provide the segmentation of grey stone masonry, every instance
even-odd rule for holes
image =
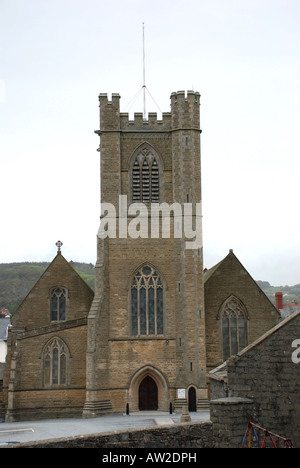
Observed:
[[[253,409],[253,401],[245,398],[229,397],[210,401],[210,408],[211,420],[213,424],[213,435],[218,442],[218,448],[240,448],[243,437],[249,421],[252,419]]]
[[[172,448],[176,449],[199,448],[217,448],[215,439],[212,434],[212,424],[209,422],[185,423],[175,424],[157,427],[134,429],[97,434],[93,434],[41,441],[24,443],[15,445],[11,445],[3,448],[99,448],[103,449],[110,448],[145,448],[168,449]]]
[[[299,389],[300,379],[300,310],[283,321],[237,355],[227,361],[227,378],[223,378],[224,384],[227,379],[227,387],[228,397],[247,399],[251,401],[246,407],[239,405],[230,408],[228,398],[226,409],[217,401],[211,402],[212,420],[215,430],[219,431],[224,440],[231,435],[225,431],[229,431],[241,420],[247,429],[246,419],[255,423],[286,438],[291,439],[295,447],[300,447],[300,393]],[[214,425],[222,421],[219,427]],[[218,400],[224,403],[225,399]]]

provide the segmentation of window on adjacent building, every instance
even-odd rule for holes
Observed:
[[[136,274],[133,279],[131,285],[131,331],[133,335],[159,335],[164,333],[164,316],[163,312],[164,308],[164,288],[159,274],[150,266],[143,266]]]
[[[132,167],[132,202],[159,202],[159,167],[157,159],[148,148],[144,148],[135,158]]]
[[[66,301],[67,293],[65,288],[62,288],[58,287],[51,290],[50,303],[50,315],[51,321],[62,321],[66,320]]]
[[[223,356],[224,361],[230,357],[236,355],[240,351],[247,346],[247,311],[241,302],[236,298],[232,296],[224,303],[221,310],[222,330]]]
[[[44,350],[43,357],[43,368],[44,386],[48,387],[55,386],[65,386],[67,383],[67,350],[65,345],[59,338],[53,338],[47,345]]]

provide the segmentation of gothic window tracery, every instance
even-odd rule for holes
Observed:
[[[54,338],[49,342],[44,350],[43,355],[43,378],[45,387],[60,386],[65,386],[67,383],[67,352],[65,344],[58,338]]]
[[[131,330],[133,335],[160,335],[164,333],[164,322],[163,311],[164,307],[163,288],[163,284],[159,275],[152,266],[144,266],[138,270],[131,283]]]
[[[65,288],[57,287],[58,288],[53,288],[50,293],[50,317],[51,321],[62,321],[66,320],[66,304],[67,292]]]
[[[248,339],[247,336],[247,318],[249,318],[246,310],[242,303],[238,299],[232,296],[226,300],[222,307],[221,314],[222,337],[223,351],[223,361],[227,360],[230,356],[234,356],[240,351],[247,346]]]
[[[135,158],[132,167],[132,202],[159,202],[159,193],[160,189],[159,178],[159,165],[156,157],[152,153],[150,149],[146,147],[141,150]]]

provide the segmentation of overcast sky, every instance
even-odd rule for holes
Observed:
[[[0,153],[1,199],[0,263],[23,261],[51,261],[56,253],[55,243],[59,238],[63,243],[63,254],[69,260],[96,263],[96,235],[99,225],[99,137],[93,133],[99,126],[98,93],[121,93],[121,111],[129,111],[128,104],[141,88],[143,83],[142,23],[145,22],[146,66],[146,86],[161,110],[167,113],[170,109],[170,95],[173,91],[193,89],[201,94],[203,221],[205,267],[209,268],[221,260],[231,248],[253,277],[279,285],[300,283],[300,217],[299,213],[300,137],[300,0],[292,0],[55,0],[0,0]],[[143,112],[141,96],[129,112]],[[159,111],[148,94],[147,111]]]

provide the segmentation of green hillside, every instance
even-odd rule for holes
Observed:
[[[4,307],[8,309],[11,314],[13,314],[17,308],[49,265],[47,262],[24,262],[22,263],[14,263],[0,264],[0,308]],[[74,262],[70,262],[73,267],[88,285],[94,290],[94,265],[90,264]]]
[[[264,292],[270,299],[275,305],[275,296],[276,292],[281,291],[283,294],[283,300],[286,305],[295,301],[299,304],[300,302],[300,284],[299,284],[292,286],[284,285],[286,286],[274,286],[270,285],[270,283],[266,281],[257,281],[257,283]]]
[[[21,263],[14,263],[0,264],[0,308],[6,307],[12,315],[18,306],[27,295],[48,266],[48,262],[23,262]],[[271,286],[269,282],[265,281],[258,281],[256,282],[275,305],[275,293],[280,290],[284,295],[284,303],[290,303],[294,301],[300,304],[300,284],[293,286]],[[93,264],[70,262],[73,267],[89,286],[94,290],[94,285],[95,269]]]

